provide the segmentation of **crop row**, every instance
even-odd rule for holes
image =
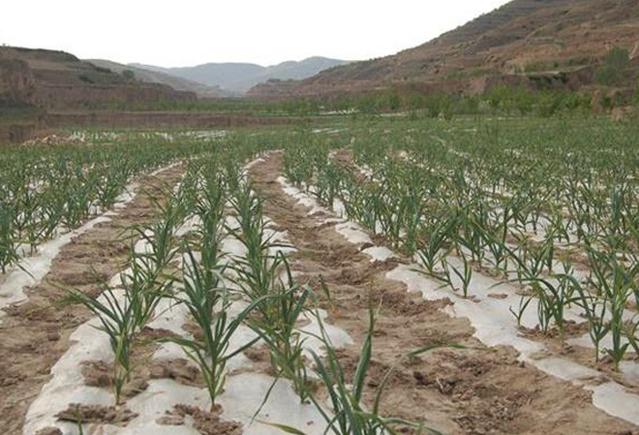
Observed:
[[[100,297],[94,298],[79,291],[69,290],[71,299],[84,305],[99,318],[102,330],[109,336],[113,355],[113,387],[117,405],[126,403],[121,393],[133,372],[131,353],[143,329],[159,314],[162,300],[169,300],[173,306],[184,306],[198,331],[190,335],[169,335],[158,339],[159,343],[171,342],[181,347],[185,355],[199,368],[214,410],[227,378],[229,360],[252,346],[265,346],[270,355],[274,386],[281,378],[290,381],[301,403],[312,402],[324,419],[328,431],[339,434],[391,432],[394,426],[407,426],[425,430],[422,424],[382,417],[378,408],[384,385],[378,389],[376,401],[372,409],[366,409],[361,402],[372,351],[374,314],[371,310],[370,326],[354,378],[350,379],[342,367],[317,307],[320,296],[309,287],[299,285],[291,273],[286,253],[291,247],[276,239],[263,212],[263,201],[248,181],[239,163],[267,145],[254,146],[245,138],[226,147],[191,160],[178,189],[167,193],[168,200],[159,202],[160,216],[157,222],[135,229],[139,246],[131,251],[128,269],[111,284],[104,283]],[[319,323],[319,334],[314,334],[300,329],[301,320],[309,318]],[[233,340],[246,326],[254,332],[254,338],[237,345]],[[283,422],[265,423],[289,433],[303,433]],[[241,246],[241,253],[224,251],[224,241],[233,240]],[[320,355],[308,341],[319,341],[324,353]],[[416,355],[429,349],[420,349],[411,354]],[[328,405],[323,397],[328,393]]]
[[[174,161],[196,155],[211,147],[208,143],[189,143],[177,147],[168,141],[159,139],[142,141],[130,139],[122,141],[117,144],[45,147],[19,147],[3,150],[0,162],[0,270],[3,274],[8,267],[16,263],[24,254],[33,254],[39,245],[60,233],[74,229],[90,218],[105,211],[113,206],[135,176],[167,165]]]
[[[547,134],[502,138],[494,126],[463,132],[389,129],[380,134],[370,134],[372,130],[355,132],[346,150],[339,150],[339,138],[308,137],[313,146],[287,148],[283,167],[287,178],[315,195],[320,202],[340,210],[372,231],[382,235],[396,248],[417,259],[424,273],[468,297],[473,273],[478,272],[498,277],[503,282],[518,282],[525,292],[519,307],[510,307],[519,322],[528,306],[537,306],[538,325],[544,333],[555,327],[563,338],[567,322],[567,311],[575,307],[587,321],[597,360],[604,337],[610,336],[612,344],[604,349],[617,366],[630,349],[639,354],[638,278],[639,214],[637,171],[639,155],[630,137],[620,136],[618,129],[593,132],[618,136],[611,139],[601,135],[602,142],[575,143],[571,140],[543,142]]]

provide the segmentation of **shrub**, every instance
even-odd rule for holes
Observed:
[[[82,74],[77,77],[81,80],[81,81],[87,83],[92,84],[95,82],[89,76]]]
[[[123,70],[121,74],[127,81],[134,81],[135,79],[135,75],[134,71],[130,70],[126,69],[128,70]]]
[[[630,62],[630,59],[628,50],[618,47],[614,47],[609,52],[605,58],[603,64],[597,72],[596,75],[596,79],[598,83],[609,86],[613,85],[617,85],[624,79],[624,73]]]

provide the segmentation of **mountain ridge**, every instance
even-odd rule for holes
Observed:
[[[258,64],[245,62],[213,62],[187,67],[175,67],[167,68],[151,65],[133,63],[129,65],[135,68],[160,72],[203,84],[209,86],[219,86],[221,89],[239,94],[243,94],[254,86],[272,79],[285,80],[295,79],[299,80],[307,78],[327,69],[350,63],[350,61],[335,59],[319,56],[312,56],[299,61],[285,61],[274,65],[264,66]]]
[[[109,69],[114,72],[120,74],[127,70],[132,71],[136,80],[148,83],[158,83],[169,86],[178,91],[194,92],[199,98],[218,98],[228,95],[218,87],[208,86],[201,83],[185,79],[177,76],[164,73],[165,72],[141,68],[131,65],[122,64],[108,60],[102,59],[84,59],[88,62],[100,67]]]

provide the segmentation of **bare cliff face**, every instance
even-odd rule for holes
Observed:
[[[541,83],[539,77],[547,76],[550,83],[562,74],[571,85],[586,86],[592,81],[592,72],[612,47],[623,47],[636,57],[639,43],[639,0],[515,0],[439,37],[424,44],[387,57],[335,67],[300,82],[262,85],[251,90],[251,96],[311,95],[370,90],[393,86],[429,83],[463,92],[472,92],[482,87],[482,82],[490,81],[520,82],[527,86],[534,87]]]
[[[157,84],[142,83],[130,80],[121,75],[79,60],[74,56],[67,53],[47,50],[37,50],[9,47],[0,47],[0,103],[6,107],[30,105],[49,110],[61,110],[96,109],[120,104],[145,103],[166,100],[190,100],[196,98],[194,93],[177,91],[168,86]]]
[[[35,89],[35,81],[32,72],[27,63],[18,59],[5,59],[0,56],[0,104],[27,105],[33,103],[33,96]]]

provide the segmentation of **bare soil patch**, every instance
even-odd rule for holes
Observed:
[[[106,406],[96,405],[86,405],[74,404],[64,411],[60,412],[57,416],[60,420],[82,424],[89,423],[106,423],[118,425],[124,425],[138,415],[132,412],[125,407]]]
[[[220,418],[221,408],[217,408],[209,412],[196,407],[184,405],[176,405],[172,411],[158,421],[160,424],[171,425],[181,425],[185,423],[185,417],[188,416],[193,419],[193,427],[204,435],[238,435],[242,433],[241,424],[233,421],[225,421]]]

